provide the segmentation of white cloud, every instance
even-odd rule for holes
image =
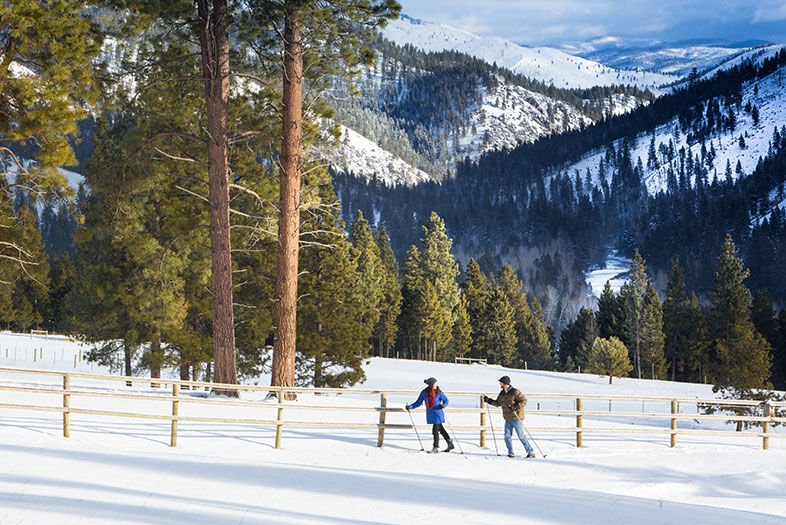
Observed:
[[[753,17],[753,22],[770,22],[786,20],[786,1],[780,0],[764,0],[757,8]]]

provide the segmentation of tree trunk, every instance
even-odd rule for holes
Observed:
[[[220,383],[237,384],[234,328],[229,213],[229,172],[227,148],[227,120],[230,86],[228,21],[227,0],[197,0],[200,23],[200,40],[207,112],[209,196],[211,221],[210,230],[211,244],[213,339],[215,371],[214,380]],[[237,395],[236,391],[221,392],[226,395]]]
[[[156,330],[150,344],[150,366],[151,378],[161,378],[161,365],[163,360],[163,356],[161,346],[161,337],[160,330]],[[151,383],[151,388],[160,388],[160,383]]]
[[[132,360],[133,348],[126,344],[124,347],[124,356],[125,374],[128,378],[132,376]],[[132,387],[132,382],[127,380],[126,385],[128,387]]]
[[[294,386],[296,339],[296,322],[298,266],[302,136],[302,88],[303,60],[302,23],[297,12],[291,6],[292,2],[287,0],[285,11],[284,45],[283,52],[283,96],[282,139],[280,161],[280,190],[276,287],[274,317],[274,345],[271,386]]]
[[[314,388],[318,388],[322,387],[322,361],[321,356],[318,355],[315,359],[314,372]]]
[[[189,381],[190,377],[190,364],[186,361],[181,361],[179,368],[180,375],[180,379],[184,381]],[[188,390],[190,389],[189,385],[182,385],[181,388],[183,390]]]

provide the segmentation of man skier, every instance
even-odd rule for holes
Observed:
[[[505,421],[504,432],[504,440],[508,450],[508,457],[512,458],[516,456],[513,451],[512,438],[514,428],[527,453],[526,458],[535,458],[534,450],[525,436],[522,421],[524,417],[524,407],[527,402],[525,395],[519,390],[511,386],[509,376],[505,375],[499,379],[501,390],[496,400],[484,395],[484,401],[490,405],[502,407],[503,417]]]

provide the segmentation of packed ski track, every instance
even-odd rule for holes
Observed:
[[[497,448],[489,431],[485,449],[479,446],[478,431],[451,431],[465,453],[424,454],[412,429],[386,430],[384,447],[376,448],[377,429],[284,427],[281,450],[275,450],[273,427],[219,423],[180,422],[178,447],[169,447],[169,423],[72,414],[70,439],[63,438],[61,413],[0,409],[0,523],[30,524],[49,523],[271,523],[380,524],[436,520],[447,523],[485,523],[680,524],[779,524],[786,520],[786,439],[771,439],[770,450],[761,450],[761,439],[753,437],[679,436],[676,448],[669,448],[668,436],[618,433],[584,435],[584,446],[576,449],[574,433],[531,435],[547,458],[524,459],[521,444],[514,445],[517,458],[498,457],[504,450],[500,412],[492,412]],[[424,377],[435,376],[450,400],[446,415],[451,426],[478,425],[478,415],[450,411],[479,406],[477,396],[459,396],[458,392],[497,392],[499,375],[506,374],[529,398],[528,408],[573,410],[572,399],[537,398],[538,393],[633,395],[653,397],[713,398],[710,385],[616,378],[612,386],[604,376],[375,358],[366,365],[367,381],[357,388],[419,391]],[[105,373],[109,370],[78,359],[88,348],[67,339],[4,333],[0,334],[0,367]],[[71,407],[168,414],[170,402],[73,396]],[[226,405],[215,406],[181,403],[180,415],[266,418],[276,410]],[[311,406],[378,406],[379,396],[301,394],[297,402]],[[288,417],[306,420],[376,422],[376,413],[289,409]],[[0,372],[0,385],[62,387],[61,377]],[[585,426],[637,428],[668,425],[668,420],[585,417]],[[2,391],[2,403],[61,406],[62,396]],[[154,390],[136,382],[133,387],[73,377],[76,388],[151,394]],[[574,418],[529,414],[525,426],[573,426]],[[430,444],[431,435],[422,409],[411,412],[425,446]],[[723,423],[685,419],[678,428],[730,428]],[[656,403],[625,402],[624,412],[666,410]],[[416,395],[390,394],[387,406],[400,408],[414,401]],[[386,422],[409,424],[406,412],[390,412]],[[584,410],[601,410],[608,401],[586,401]],[[264,393],[243,393],[242,400],[264,400]],[[696,411],[696,406],[686,402],[680,411]],[[268,384],[267,376],[249,381]],[[181,395],[204,396],[204,392],[185,392]],[[164,376],[177,378],[175,369]]]

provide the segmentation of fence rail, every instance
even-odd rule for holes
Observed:
[[[0,374],[23,374],[62,377],[63,389],[47,386],[20,386],[0,384],[0,391],[62,396],[62,406],[0,403],[0,408],[63,413],[63,437],[70,437],[70,414],[171,421],[170,446],[177,446],[178,422],[226,423],[271,426],[276,428],[275,447],[280,449],[283,427],[346,428],[378,430],[377,446],[383,447],[385,429],[428,428],[428,425],[396,424],[386,422],[387,413],[405,412],[405,408],[387,407],[388,395],[416,395],[420,391],[406,390],[375,390],[328,388],[283,387],[220,384],[157,378],[145,378],[9,368],[0,368]],[[751,400],[731,400],[628,396],[584,395],[547,393],[528,393],[529,398],[566,400],[575,400],[575,410],[543,410],[539,408],[526,410],[531,415],[564,416],[577,418],[575,426],[526,427],[531,432],[550,434],[576,433],[576,447],[583,446],[583,433],[610,433],[670,435],[670,446],[675,447],[677,435],[696,436],[705,435],[762,438],[762,449],[768,450],[770,438],[786,438],[786,434],[770,432],[770,424],[786,424],[786,417],[781,417],[775,409],[786,406],[786,402],[762,402]],[[157,414],[78,408],[71,407],[71,397],[117,398],[171,403],[171,414]],[[276,419],[184,416],[179,413],[181,403],[276,409]],[[350,395],[379,395],[379,406],[339,406],[307,405],[285,402],[286,394],[299,392]],[[365,423],[328,421],[299,421],[283,420],[284,410],[306,410],[332,412],[367,412],[378,414],[378,421]],[[583,410],[584,400],[636,401],[657,403],[670,402],[671,412],[618,412],[610,411]],[[171,385],[171,394],[163,390],[147,393],[113,392],[72,388],[71,381],[75,378],[115,382],[148,384],[152,387]],[[451,396],[471,396],[479,399],[480,408],[450,408],[450,414],[478,414],[480,425],[453,425],[454,430],[479,432],[480,447],[485,446],[486,431],[494,427],[486,424],[487,407],[482,392],[451,392]],[[669,420],[669,428],[628,428],[584,426],[584,417]],[[732,422],[761,424],[763,430],[745,432],[703,429],[677,429],[677,420],[721,420]],[[695,404],[699,407],[762,407],[762,416],[706,414],[686,414],[678,412],[680,403]],[[226,398],[209,398],[197,389],[225,391],[229,390],[259,392],[268,392],[275,397],[270,401],[248,401]],[[181,390],[187,388],[202,395],[182,395]]]

